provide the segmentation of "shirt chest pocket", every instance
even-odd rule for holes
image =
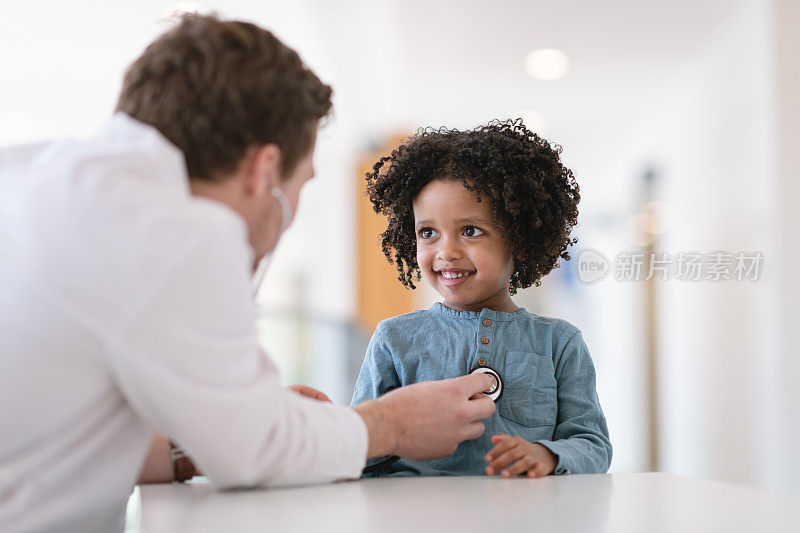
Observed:
[[[503,417],[527,427],[546,426],[555,426],[557,413],[557,386],[552,358],[545,356],[540,356],[532,352],[519,352],[508,352],[506,358],[504,372],[502,376],[504,388],[499,404],[499,414]]]

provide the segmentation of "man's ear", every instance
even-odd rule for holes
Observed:
[[[281,155],[279,147],[275,143],[271,143],[252,148],[251,159],[244,176],[245,180],[246,192],[250,195],[262,195],[278,185],[280,181],[280,171]]]

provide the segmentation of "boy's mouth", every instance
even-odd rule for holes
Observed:
[[[472,271],[457,269],[444,269],[436,272],[443,284],[448,287],[452,287],[460,284],[464,282],[477,272],[476,271]]]

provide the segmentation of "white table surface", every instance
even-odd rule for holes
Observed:
[[[339,531],[351,533],[370,532],[493,532],[510,530],[576,532],[736,532],[761,533],[782,531],[800,533],[800,495],[770,492],[741,486],[658,473],[634,474],[549,476],[545,478],[505,480],[495,477],[384,478],[344,482],[330,485],[228,492],[216,492],[208,483],[148,485],[140,487],[141,506],[129,520],[137,531],[145,533],[178,532],[252,532]]]

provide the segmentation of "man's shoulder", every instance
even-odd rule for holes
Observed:
[[[85,138],[66,138],[48,143],[45,148],[38,153],[34,163],[43,167],[57,167],[77,170],[84,175],[94,169],[114,168],[118,172],[145,170],[158,176],[186,175],[184,154],[154,127],[137,121],[122,113],[117,113],[111,117],[98,128],[93,135]]]
[[[244,219],[224,204],[192,195],[181,154],[150,127],[134,125],[127,129],[122,125],[85,141],[58,141],[35,153],[13,184],[16,203],[5,209],[6,202],[0,202],[0,238],[4,235],[19,270],[26,272],[47,291],[76,306],[83,302],[93,314],[98,307],[116,308],[131,305],[176,272],[195,273],[198,263],[216,266],[234,275],[246,276],[253,264]]]
[[[69,139],[53,142],[35,153],[28,170],[30,182],[26,185],[27,207],[31,218],[42,221],[42,227],[60,225],[73,231],[72,237],[89,246],[100,246],[103,250],[118,251],[114,241],[124,241],[124,248],[140,247],[178,251],[183,243],[197,236],[208,239],[221,232],[238,236],[242,233],[243,221],[228,206],[192,195],[182,152],[152,127],[138,122],[124,114],[118,113],[112,117],[90,138],[78,140]]]

